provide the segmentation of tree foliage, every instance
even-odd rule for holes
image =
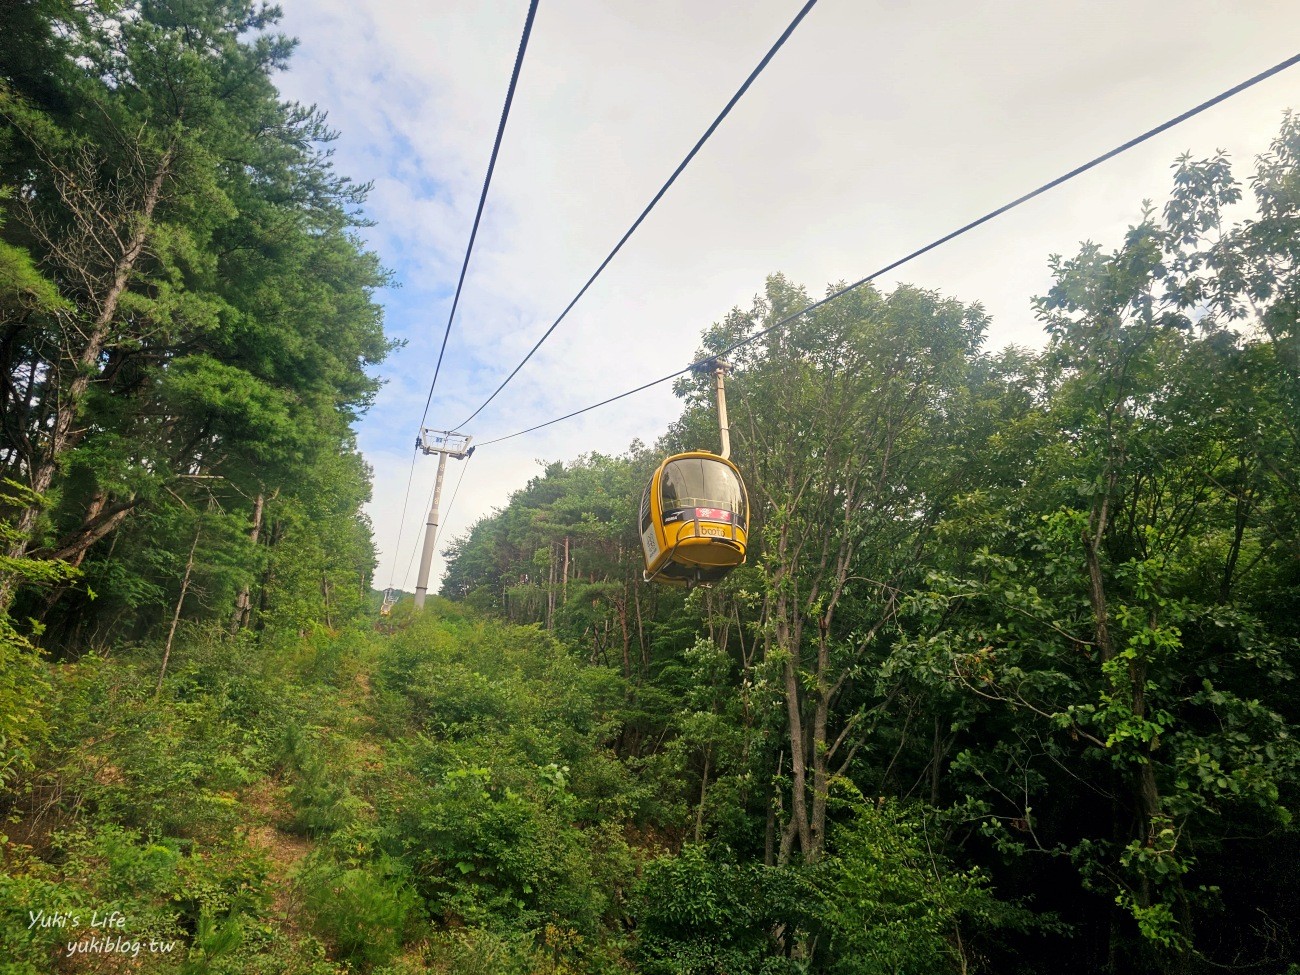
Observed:
[[[1052,288],[1034,303],[1048,340],[1042,351],[985,349],[983,311],[912,287],[854,293],[737,352],[728,384],[734,449],[754,501],[750,562],[713,590],[666,595],[637,621],[630,736],[627,755],[663,784],[662,819],[701,847],[664,872],[655,905],[703,895],[731,862],[824,878],[827,915],[788,907],[783,922],[735,916],[756,940],[655,927],[646,963],[755,971],[777,956],[829,971],[838,955],[853,970],[957,970],[1055,957],[1053,970],[1184,971],[1295,960],[1296,940],[1279,920],[1293,912],[1300,768],[1294,676],[1297,659],[1297,406],[1295,252],[1300,127],[1290,114],[1251,182],[1255,215],[1240,220],[1245,199],[1225,157],[1177,160],[1171,197],[1161,210],[1149,205],[1113,251],[1087,241],[1075,255],[1051,257]],[[626,512],[660,454],[713,445],[717,432],[707,383],[680,379],[684,413],[655,450],[554,466],[453,547],[448,592],[470,593],[486,578],[517,600],[508,611],[585,642],[592,639],[586,599],[566,630],[566,575],[554,573],[563,536],[570,565],[589,559],[600,528],[575,529],[574,509],[620,540],[619,562],[601,562],[606,582],[636,573],[640,560]],[[920,803],[925,830],[935,883],[896,916],[903,954],[886,956],[871,923],[890,914],[884,889],[913,882],[871,864],[908,862],[908,828],[887,841],[864,804],[835,809],[835,790],[846,783],[865,794]],[[807,295],[778,275],[749,310],[736,310],[704,334],[704,352],[725,347],[807,304]],[[596,593],[590,608],[619,619],[617,587]],[[879,842],[893,851],[858,867],[843,858]],[[621,517],[603,491],[630,478]],[[1070,936],[1069,963],[1041,940]],[[749,960],[709,954],[734,942]],[[715,907],[692,906],[700,925]]]
[[[644,584],[635,512],[661,455],[717,445],[711,390],[703,376],[679,380],[682,412],[657,444],[552,463],[451,546],[443,600],[375,617],[366,469],[351,429],[378,389],[373,367],[388,351],[376,297],[388,277],[359,239],[365,190],[331,168],[332,133],[318,109],[281,100],[273,85],[294,44],[275,32],[276,9],[246,0],[25,0],[0,7],[0,805],[6,819],[0,893],[0,969],[22,973],[78,967],[58,929],[31,922],[29,911],[119,910],[137,935],[174,940],[176,953],[131,962],[142,971],[551,973],[1271,972],[1300,964],[1299,706],[1293,683],[1300,660],[1300,121],[1290,115],[1244,188],[1224,156],[1179,158],[1165,205],[1144,204],[1123,237],[1048,258],[1051,285],[1032,305],[1044,329],[1044,348],[990,350],[983,308],[918,287],[860,288],[735,351],[728,381],[733,446],[752,500],[749,562],[713,588],[682,591]],[[753,301],[703,331],[701,354],[723,350],[807,305],[805,290],[774,274]]]
[[[200,585],[183,610],[184,618],[226,616],[245,627],[294,576],[292,602],[315,590],[355,602],[369,576],[369,538],[354,526],[367,481],[349,424],[367,407],[378,385],[367,369],[388,351],[373,293],[387,282],[385,273],[355,237],[365,188],[332,171],[329,143],[335,138],[318,110],[279,99],[271,77],[285,65],[294,44],[273,31],[277,10],[245,0],[21,5],[4,45],[28,44],[0,82],[0,207],[0,327],[5,420],[0,455],[4,475],[51,501],[17,509],[9,555],[62,559],[81,567],[101,603],[65,593],[40,611],[63,641],[127,627],[147,635],[178,597],[168,556],[188,550],[199,519]],[[307,573],[278,561],[276,548],[301,561],[301,546],[324,535]],[[6,604],[18,580],[4,577]]]

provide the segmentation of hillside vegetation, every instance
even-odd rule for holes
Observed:
[[[664,453],[715,446],[718,435],[706,377],[678,381],[685,412],[656,448],[553,464],[453,546],[443,594],[518,622],[535,622],[632,684],[621,749],[648,768],[675,761],[693,850],[716,863],[833,870],[866,808],[915,817],[938,885],[944,860],[1001,907],[927,891],[925,920],[959,970],[1148,971],[1285,970],[1300,949],[1285,918],[1300,916],[1300,834],[1296,833],[1300,540],[1300,332],[1300,121],[1288,115],[1269,153],[1258,159],[1247,202],[1224,157],[1178,159],[1169,201],[1145,208],[1113,250],[1094,243],[1050,260],[1054,284],[1033,306],[1046,332],[1046,348],[987,350],[983,310],[909,285],[885,295],[864,287],[735,352],[729,387],[733,456],[748,480],[753,512],[749,561],[714,589],[686,594],[643,584],[635,507],[652,470]],[[763,920],[769,949],[818,971],[923,971],[939,962],[887,960],[870,921],[888,915],[868,882],[859,898],[835,905],[846,927],[835,935],[788,909]],[[810,296],[777,275],[749,310],[737,309],[705,334],[700,356],[726,348],[807,305]]]
[[[194,631],[178,646],[160,697],[154,693],[158,657],[85,658],[52,670],[48,735],[39,768],[11,800],[6,874],[0,894],[0,954],[8,972],[83,971],[334,972],[366,970],[518,971],[612,970],[626,940],[614,933],[638,899],[637,870],[660,846],[630,825],[651,803],[610,750],[622,689],[616,676],[583,664],[538,630],[484,622],[441,603],[385,634],[364,630],[274,646]],[[107,935],[126,941],[126,947],[69,954],[69,944]],[[80,926],[31,924],[31,911],[80,920]],[[91,930],[91,918],[125,917],[123,930]]]
[[[635,511],[650,472],[666,452],[716,446],[718,430],[705,378],[679,380],[683,411],[658,444],[553,463],[452,545],[441,598],[379,616],[365,469],[352,428],[379,388],[375,368],[390,350],[376,296],[389,277],[358,237],[366,188],[333,171],[323,115],[280,98],[272,81],[294,45],[274,32],[276,11],[244,0],[23,0],[0,8],[0,975],[54,972],[758,975],[912,973],[1297,973],[1300,969],[1300,692],[1300,121],[1289,115],[1242,188],[1225,157],[1177,159],[1168,200],[1141,206],[1123,238],[1048,259],[1053,284],[1031,307],[1046,332],[1044,348],[990,350],[982,307],[913,286],[858,290],[735,352],[728,382],[733,448],[753,506],[748,562],[716,587],[688,592],[643,583]],[[808,304],[804,289],[776,274],[753,303],[704,330],[701,356],[726,348]]]

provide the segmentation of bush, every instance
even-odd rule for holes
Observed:
[[[233,954],[265,929],[261,919],[271,899],[266,887],[267,863],[262,855],[239,842],[207,848],[142,834],[113,825],[101,824],[54,836],[54,850],[61,862],[58,870],[37,859],[16,859],[9,875],[0,876],[0,955],[15,965],[4,974],[52,971],[59,960],[68,958],[67,942],[108,934],[132,942],[146,943],[151,939],[175,944],[175,954],[153,958],[158,962],[182,957],[214,959]],[[42,910],[50,917],[57,911],[74,920],[63,926],[31,924],[29,912]],[[121,929],[91,931],[91,918],[96,911],[101,918],[116,912],[124,920]]]
[[[48,690],[48,684],[37,648],[14,626],[9,614],[9,602],[16,587],[22,584],[54,584],[76,577],[77,570],[65,562],[31,558],[14,558],[0,554],[0,790],[18,775],[32,768],[32,749],[41,739],[45,727],[41,703]],[[0,480],[0,512],[16,511],[31,505],[45,505],[42,498],[18,482],[5,478]],[[0,520],[0,553],[24,538],[8,520]],[[31,620],[31,628],[39,632],[40,627]]]
[[[960,934],[961,925],[976,921],[982,928],[1027,926],[1028,912],[996,900],[979,870],[958,871],[943,857],[938,837],[930,838],[924,810],[881,800],[880,804],[855,803],[848,818],[831,829],[831,854],[809,871],[804,880],[826,951],[827,971],[844,975],[924,975],[946,971],[967,971],[970,962]]]
[[[746,865],[711,859],[705,846],[691,845],[676,856],[663,857],[647,865],[637,892],[638,942],[636,956],[645,975],[767,975],[796,970],[785,957],[774,934],[782,925],[791,939],[804,917],[796,887],[797,875],[792,869]]]
[[[299,881],[306,909],[314,931],[333,945],[345,959],[369,965],[386,963],[400,950],[409,922],[418,914],[419,898],[401,876],[393,876],[392,863],[349,868],[318,860],[304,872]]]
[[[294,811],[293,825],[296,831],[309,836],[325,836],[346,828],[369,808],[367,803],[351,791],[346,764],[340,760],[340,753],[345,746],[341,740],[321,741],[290,727],[286,732],[283,748],[284,765],[294,774],[288,796]]]

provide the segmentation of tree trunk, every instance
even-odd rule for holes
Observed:
[[[704,760],[694,830],[694,841],[698,844],[701,839],[705,804],[710,766],[711,749],[705,749]]]
[[[830,689],[827,678],[830,665],[828,628],[824,625],[819,635],[816,698],[814,712],[812,748],[813,776],[812,814],[809,832],[809,847],[804,851],[807,862],[816,862],[824,845],[829,782],[828,769],[828,729]]]
[[[144,249],[153,215],[170,171],[171,150],[163,156],[148,186],[137,217],[136,226],[125,249],[115,265],[111,286],[101,301],[82,349],[73,359],[75,375],[65,394],[60,396],[49,444],[44,456],[33,469],[30,486],[38,494],[48,491],[58,467],[59,458],[77,439],[73,426],[79,408],[95,372],[95,368],[116,315],[119,304]],[[28,531],[34,525],[39,509],[28,508],[17,526],[20,532]]]
[[[1114,659],[1116,651],[1108,625],[1108,601],[1099,550],[1107,527],[1109,492],[1091,514],[1089,528],[1084,534],[1085,554],[1089,577],[1089,598],[1094,617],[1095,637],[1103,665]],[[1134,778],[1129,780],[1128,787],[1135,813],[1132,838],[1147,845],[1154,839],[1158,823],[1164,816],[1161,798],[1149,750],[1140,757]],[[1129,663],[1128,676],[1127,703],[1134,717],[1140,721],[1145,715],[1145,686],[1147,678],[1147,666],[1140,658]],[[1149,876],[1139,871],[1134,896],[1139,907],[1150,908],[1154,900]],[[1120,696],[1126,694],[1119,680],[1111,680],[1109,689]],[[1117,479],[1113,473],[1108,475],[1108,489],[1112,490]],[[1149,623],[1153,628],[1157,622],[1153,618]]]
[[[330,590],[327,570],[322,569],[322,592],[325,620],[328,629],[333,629],[330,605]]]
[[[551,543],[548,548],[549,560],[547,595],[546,628],[548,633],[553,632],[553,616],[556,603],[555,594],[555,579],[556,571],[554,543]]]
[[[764,836],[764,866],[769,867],[775,866],[775,837],[778,806],[780,799],[779,790],[773,789],[767,803]]]
[[[269,608],[269,595],[270,589],[275,580],[274,562],[272,558],[268,558],[266,567],[263,572],[259,588],[258,607],[259,619],[254,629],[261,630],[264,626],[264,617]],[[284,532],[282,521],[273,521],[269,532],[268,547],[273,551],[283,536]]]
[[[638,640],[640,656],[640,676],[644,677],[649,668],[649,659],[645,640],[643,620],[639,596],[640,587],[634,581],[631,587],[636,615]]]
[[[252,603],[250,593],[250,586],[246,583],[241,589],[236,599],[235,608],[230,627],[232,635],[247,627],[251,616]],[[259,540],[263,517],[265,498],[263,492],[259,492],[256,499],[253,516],[253,523],[249,537],[252,544],[256,546]]]
[[[49,553],[37,553],[47,558],[69,560],[73,566],[80,566],[91,547],[114,531],[139,504],[140,499],[134,496],[128,500],[111,504],[106,503],[106,495],[99,493],[92,500],[82,524],[77,531],[66,537]]]
[[[28,486],[39,496],[50,490],[64,454],[78,442],[81,432],[74,430],[74,424],[92,380],[96,376],[98,362],[110,334],[123,295],[144,251],[154,213],[169,175],[172,152],[169,148],[163,155],[146,188],[134,221],[135,226],[112,270],[111,283],[102,297],[91,296],[91,304],[99,306],[84,331],[80,327],[67,330],[85,337],[80,350],[68,358],[73,378],[59,396],[46,446],[31,468]],[[23,508],[15,522],[17,537],[6,554],[11,558],[22,558],[28,552],[41,509],[37,503]],[[13,589],[13,577],[8,575],[0,581],[0,612],[7,608]]]
[[[631,643],[631,636],[628,615],[627,585],[625,581],[622,598],[614,600],[614,607],[619,620],[622,643],[622,662],[624,679],[630,681],[632,674]]]
[[[1107,471],[1107,490],[1099,505],[1094,507],[1090,513],[1088,526],[1083,535],[1089,580],[1088,594],[1094,617],[1095,638],[1103,664],[1114,657],[1114,645],[1109,632],[1108,611],[1100,553],[1100,549],[1108,527],[1110,496],[1118,476],[1112,471]]]
[[[189,553],[176,606],[166,642],[158,680],[155,693],[155,698],[160,695],[174,639],[182,609],[184,600],[188,590],[194,564],[194,557],[202,529],[196,529],[196,534]]]
[[[801,712],[796,657],[786,660],[783,670],[784,674],[792,765],[791,804],[791,822],[799,841],[800,850],[807,856],[812,848],[811,833],[807,804],[807,779],[805,757],[806,743]]]
[[[570,538],[566,535],[564,541],[564,556],[562,582],[562,586],[561,605],[567,605],[567,583],[570,571]]]

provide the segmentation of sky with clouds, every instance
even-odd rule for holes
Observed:
[[[978,4],[953,0],[821,0],[610,267],[512,383],[464,432],[483,442],[576,409],[682,367],[692,360],[702,330],[761,291],[765,276],[778,270],[819,296],[830,282],[853,280],[1300,51],[1300,3],[1265,0],[1007,0]],[[562,310],[803,4],[801,0],[542,0],[427,425],[443,429],[464,420],[500,382]],[[284,96],[320,105],[341,134],[334,159],[342,172],[373,183],[366,236],[399,285],[381,294],[389,335],[406,343],[381,367],[385,387],[359,429],[360,446],[376,475],[370,514],[381,558],[375,584],[411,588],[437,458],[419,459],[402,530],[399,526],[415,440],[528,4],[526,0],[281,0],[284,30],[301,41],[290,70],[277,79]],[[1146,199],[1163,202],[1176,156],[1228,150],[1244,182],[1253,156],[1266,150],[1286,107],[1300,108],[1300,67],[1295,67],[879,281],[884,290],[902,280],[984,305],[993,317],[990,346],[1042,343],[1029,301],[1048,287],[1047,255],[1071,252],[1086,238],[1114,247]],[[475,453],[451,511],[446,512],[461,464],[449,461],[441,548],[538,474],[538,461],[570,460],[585,452],[622,453],[635,437],[652,444],[680,410],[667,384],[597,411]],[[444,569],[436,556],[431,590]]]

